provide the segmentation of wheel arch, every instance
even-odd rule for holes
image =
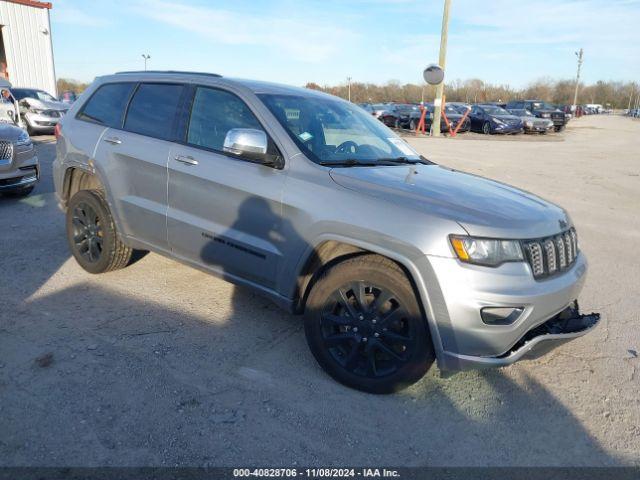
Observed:
[[[421,263],[427,263],[419,268],[414,260],[416,257],[387,249],[378,245],[354,239],[332,236],[319,239],[315,247],[309,248],[299,265],[294,293],[293,312],[299,314],[304,313],[307,298],[315,282],[323,271],[335,264],[353,256],[362,255],[380,255],[394,262],[402,269],[413,288],[420,308],[429,328],[438,364],[440,364],[443,353],[443,346],[430,295],[425,281],[420,274],[420,269],[427,269],[427,282],[437,281],[435,275],[425,255],[420,254]],[[442,295],[438,284],[434,286],[435,303],[440,304],[438,300]]]
[[[88,169],[77,166],[70,166],[65,171],[62,186],[62,194],[61,198],[64,204],[66,205],[71,197],[80,190],[89,190],[93,189],[105,192],[105,187],[98,174]]]

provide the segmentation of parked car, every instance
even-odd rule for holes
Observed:
[[[525,109],[529,111],[537,117],[542,118],[553,120],[555,131],[560,131],[564,129],[568,121],[566,115],[558,109],[540,100],[517,100],[508,102],[507,109]]]
[[[479,104],[481,105],[473,105],[469,114],[471,130],[487,134],[493,134],[497,133],[508,134],[513,134],[522,133],[524,129],[523,121],[518,117],[499,107],[492,105]]]
[[[0,123],[0,194],[14,196],[26,196],[32,191],[39,179],[40,170],[36,151],[28,134],[25,130],[11,124]]]
[[[78,96],[75,92],[71,91],[64,91],[60,96],[59,101],[66,104],[71,104],[75,102],[77,100]]]
[[[55,127],[59,120],[69,109],[69,105],[59,101],[54,97],[48,93],[42,90],[27,88],[12,88],[11,92],[18,101],[22,118],[30,135],[39,134],[53,133]]]
[[[66,230],[70,251],[83,269],[96,274],[128,266],[136,249],[155,251],[236,283],[251,287],[293,312],[303,314],[307,342],[318,363],[335,379],[354,388],[377,393],[397,391],[419,380],[436,360],[442,371],[507,365],[587,333],[598,323],[598,314],[580,315],[575,300],[585,282],[587,267],[573,223],[564,209],[534,195],[488,179],[439,166],[422,157],[407,143],[356,105],[322,92],[256,81],[228,79],[212,74],[165,72],[131,72],[99,77],[60,122],[53,176],[57,197],[66,214]],[[108,275],[102,282],[116,281]]]
[[[554,130],[554,125],[552,120],[537,117],[527,110],[523,109],[509,109],[508,112],[518,117],[522,120],[525,133],[540,133],[545,134]]]
[[[396,112],[398,116],[397,127],[398,128],[414,130],[416,129],[420,119],[421,115],[421,111],[419,105],[407,104],[397,104],[396,107]]]

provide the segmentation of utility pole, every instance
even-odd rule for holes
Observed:
[[[148,54],[142,54],[142,56],[144,60],[144,69],[146,72],[147,68],[147,61],[152,57]]]
[[[635,89],[635,85],[633,82],[631,85],[631,91],[629,99],[628,108],[627,110],[630,110],[631,108],[632,100],[634,93]]]
[[[449,13],[451,0],[445,0],[442,24],[440,49],[439,56],[439,65],[444,71],[446,62],[446,55],[448,32]],[[436,97],[434,101],[434,117],[432,123],[432,128],[431,135],[437,137],[441,134],[440,130],[442,106],[442,101],[444,86],[444,79],[436,88]]]
[[[578,94],[580,75],[581,68],[583,61],[583,50],[582,48],[578,51],[580,52],[575,52],[576,57],[577,55],[578,61],[577,72],[575,89],[574,93],[573,108],[574,112],[576,109]]]
[[[347,77],[348,85],[348,101],[351,102],[351,83],[352,77],[348,76],[350,77]]]

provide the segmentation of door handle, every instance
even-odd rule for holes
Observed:
[[[198,161],[191,156],[177,155],[173,158],[177,161],[188,165],[198,165]]]
[[[119,138],[115,137],[107,137],[103,139],[105,140],[104,141],[111,144],[118,145],[122,143],[122,142]]]

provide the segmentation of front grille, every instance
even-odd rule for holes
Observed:
[[[571,267],[577,258],[578,252],[578,244],[576,230],[572,228],[562,233],[554,236],[541,239],[523,241],[523,245],[526,256],[535,278],[543,278],[551,276],[561,272]]]
[[[10,142],[4,141],[0,141],[0,160],[4,160],[11,159],[13,156],[13,144]]]

